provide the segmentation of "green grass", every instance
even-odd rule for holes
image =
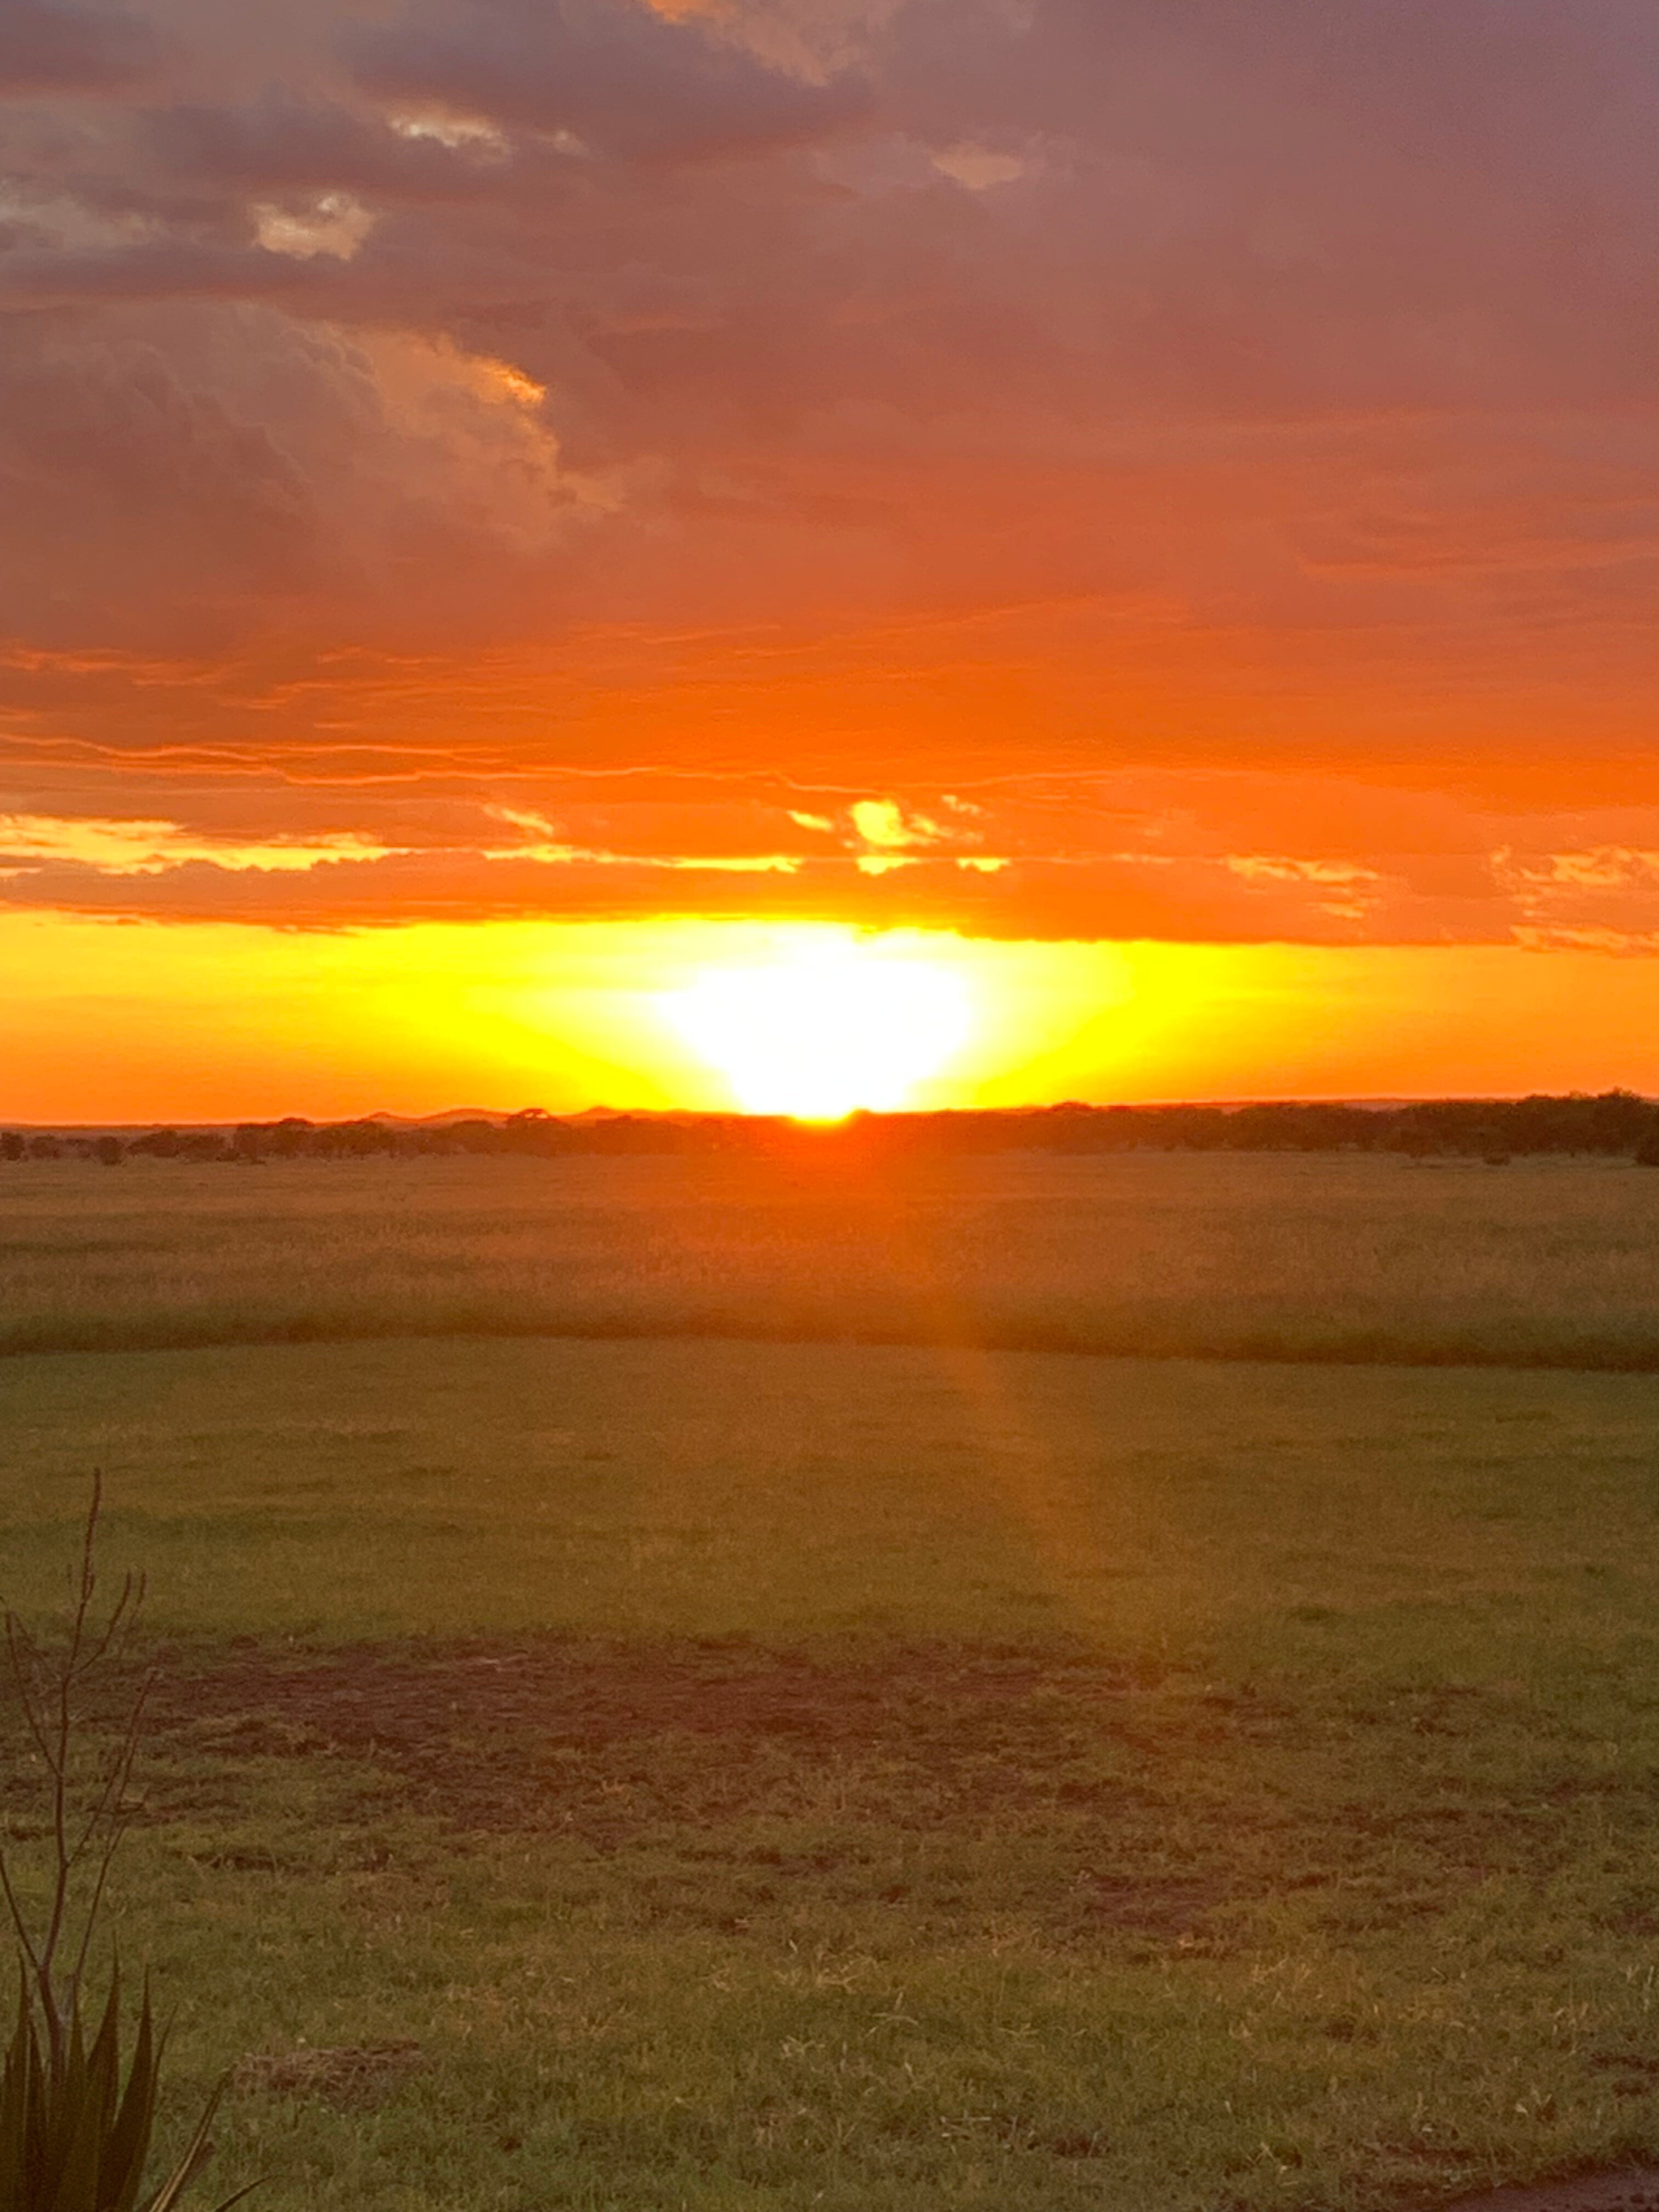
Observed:
[[[415,2041],[423,2060],[371,2109],[247,2085],[228,2105],[216,2181],[264,2172],[268,2212],[531,2212],[531,2208],[856,2212],[1218,2212],[1429,2205],[1474,2185],[1659,2154],[1659,1492],[1653,1480],[1656,1382],[1640,1374],[1154,1362],[897,1346],[479,1338],[11,1358],[0,1366],[0,1583],[31,1604],[49,1601],[93,1462],[108,1472],[107,1565],[143,1564],[172,1656],[118,1898],[123,1952],[155,1960],[161,1997],[179,2005],[178,2111],[238,2057]]]
[[[1504,1633],[1493,1607],[1530,1601],[1538,1577],[1584,1575],[1590,1618],[1605,1609],[1604,1575],[1647,1574],[1656,1384],[1645,1376],[1226,1365],[850,1346],[473,1340],[21,1358],[0,1365],[0,1425],[12,1463],[0,1510],[11,1588],[42,1595],[94,1462],[109,1475],[111,1557],[149,1566],[157,1624],[192,1634],[299,1634],[315,1640],[558,1628],[794,1638],[857,1630],[998,1638],[1041,1630],[1154,1638],[1234,1632],[1295,1607],[1401,1607],[1474,1645]]]
[[[114,1173],[76,1163],[0,1168],[0,1352],[138,1349],[463,1333],[931,1343],[1145,1356],[1659,1370],[1659,1175],[1621,1161],[1522,1160],[1508,1169],[1364,1156],[1007,1157],[902,1164],[875,1174],[675,1158],[290,1163],[257,1170],[134,1161]]]

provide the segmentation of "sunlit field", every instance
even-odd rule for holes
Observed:
[[[1393,1162],[1147,1159],[976,1163],[849,1193],[680,1163],[433,1163],[233,1170],[28,1166],[3,1182],[11,1342],[228,1338],[188,1349],[28,1353],[0,1361],[0,1585],[32,1608],[53,1603],[91,1465],[106,1471],[108,1565],[145,1568],[164,1668],[116,1896],[120,1942],[178,2012],[177,2108],[235,2065],[213,2178],[263,2177],[268,2212],[1357,2212],[1435,2205],[1484,2184],[1659,2156],[1659,1376],[1605,1369],[1651,1357],[1653,1176],[1621,1167],[1416,1170]],[[1016,1327],[1210,1328],[1237,1350],[1267,1311],[1279,1359],[1091,1357],[995,1347]],[[1431,1360],[1479,1336],[1484,1365],[1401,1364],[1412,1326]],[[1337,1351],[1387,1324],[1359,1365]]]
[[[1659,1369],[1659,1173],[1620,1161],[1410,1164],[1394,1157],[1147,1155],[1074,1159],[1021,1155],[911,1164],[883,1174],[678,1158],[289,1163],[254,1169],[133,1161],[119,1169],[32,1163],[0,1170],[0,1350],[150,1348],[429,1333],[714,1336],[934,1343],[1164,1356]]]

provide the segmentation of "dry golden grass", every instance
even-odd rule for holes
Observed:
[[[259,1170],[135,1162],[114,1174],[80,1164],[15,1166],[0,1178],[0,1350],[131,1349],[416,1334],[666,1335],[947,1343],[1168,1356],[1651,1369],[1659,1366],[1659,1176],[1620,1162],[1525,1161],[1504,1170],[1370,1157],[1136,1156],[1077,1159],[1016,1154],[849,1176],[713,1160],[484,1160],[277,1164]]]

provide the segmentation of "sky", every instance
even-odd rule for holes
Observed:
[[[1659,11],[1632,0],[288,0],[278,9],[204,0],[7,0],[0,14],[0,1117],[115,1119],[495,1104],[729,1104],[738,1086],[680,1017],[714,975],[814,976],[828,947],[876,980],[904,961],[965,997],[962,1031],[904,1096],[940,1104],[1079,1097],[1370,1095],[1659,1085],[1659,136],[1651,128]]]

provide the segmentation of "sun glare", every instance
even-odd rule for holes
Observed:
[[[916,1086],[945,1066],[967,1042],[974,1024],[966,980],[950,968],[863,940],[834,939],[792,950],[762,964],[706,969],[684,988],[665,995],[663,1008],[672,1026],[726,1082],[738,1104],[747,1111],[787,1115],[801,1120],[835,1121],[859,1109],[890,1109],[908,1104]]]

